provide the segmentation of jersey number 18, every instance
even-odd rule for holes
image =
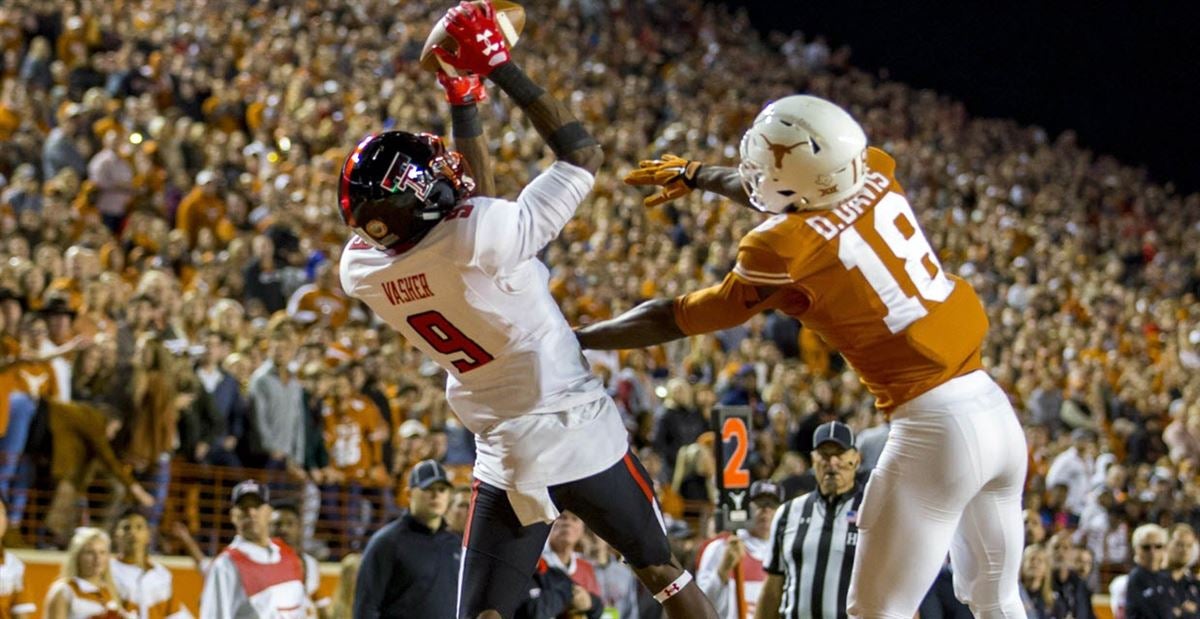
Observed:
[[[919,228],[910,205],[900,194],[888,193],[873,209],[874,230],[895,257],[904,261],[904,270],[920,298],[933,302],[943,302],[949,297],[955,285],[945,274],[932,248]],[[839,236],[838,257],[848,270],[858,269],[889,311],[884,320],[891,333],[898,333],[928,313],[921,300],[906,293],[893,273],[855,227],[847,227]]]

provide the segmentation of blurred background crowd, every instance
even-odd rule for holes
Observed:
[[[420,459],[439,459],[467,484],[473,441],[445,405],[443,373],[341,292],[336,269],[345,234],[336,212],[336,175],[350,148],[363,134],[387,128],[446,132],[449,110],[433,77],[419,68],[416,57],[441,4],[382,0],[307,2],[220,0],[9,0],[0,7],[0,487],[11,517],[5,545],[63,546],[80,523],[114,518],[128,504],[144,505],[160,551],[175,549],[176,522],[214,550],[222,542],[202,485],[244,468],[273,470],[274,485],[299,499],[312,551],[331,560],[361,547],[372,527],[394,516],[407,499],[396,483]],[[571,103],[608,152],[595,192],[545,254],[555,296],[573,325],[610,317],[652,296],[674,295],[716,283],[729,271],[738,239],[762,217],[699,192],[652,210],[619,179],[640,159],[667,152],[714,163],[732,163],[741,134],[766,100],[801,91],[837,101],[862,122],[872,144],[896,156],[898,177],[947,269],[968,279],[984,299],[991,321],[984,363],[1012,397],[1029,437],[1027,588],[1085,585],[1096,593],[1134,564],[1133,530],[1144,524],[1200,523],[1200,195],[1181,196],[1135,169],[1080,148],[1070,131],[1058,136],[1010,121],[974,118],[956,101],[856,70],[848,51],[800,33],[758,34],[742,14],[692,0],[529,0],[530,21],[514,55],[530,74]],[[766,313],[737,328],[648,350],[588,355],[624,413],[631,440],[652,473],[682,551],[709,536],[714,467],[708,423],[714,406],[744,404],[754,409],[753,476],[780,482],[791,497],[810,488],[811,431],[823,421],[841,419],[859,432],[866,468],[886,438],[886,422],[852,371],[792,318]],[[483,105],[501,195],[510,197],[552,159],[521,114],[501,95]],[[323,544],[319,521],[344,522]]]

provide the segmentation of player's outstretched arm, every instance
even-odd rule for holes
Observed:
[[[582,348],[605,350],[647,347],[691,335],[714,332],[741,324],[763,310],[777,306],[779,288],[747,284],[731,274],[719,284],[672,299],[660,299],[648,301],[615,318],[577,329],[576,334]]]
[[[559,159],[595,174],[603,162],[604,154],[598,142],[568,109],[532,81],[517,64],[509,62],[496,70],[488,77],[495,83],[520,106],[543,139]]]
[[[475,182],[475,194],[486,196],[494,196],[496,191],[492,164],[487,145],[487,137],[479,115],[478,104],[487,100],[487,93],[480,78],[476,75],[451,76],[440,70],[437,75],[438,82],[442,87],[451,106],[451,120],[454,148],[463,155],[471,171],[471,175]]]
[[[696,186],[700,189],[721,195],[744,206],[752,207],[749,197],[746,192],[739,173],[736,168],[721,166],[702,166],[696,176]]]
[[[651,346],[685,337],[685,334],[676,323],[673,307],[675,302],[673,299],[658,299],[645,302],[615,318],[590,325],[576,330],[576,335],[583,349],[610,350],[641,348]]]
[[[672,154],[664,154],[661,159],[641,161],[638,167],[625,176],[624,182],[631,185],[659,187],[657,191],[644,199],[645,206],[653,207],[686,195],[696,188],[723,196],[745,206],[751,206],[737,169],[723,166],[712,166],[693,160],[687,160]]]
[[[559,159],[595,174],[603,161],[603,152],[598,142],[568,109],[530,79],[512,59],[508,46],[495,22],[495,11],[489,2],[481,6],[465,2],[447,12],[446,31],[458,44],[458,52],[452,53],[438,46],[433,50],[443,61],[459,70],[473,73],[489,79],[496,84],[521,107],[543,139]]]

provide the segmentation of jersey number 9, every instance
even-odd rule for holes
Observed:
[[[465,373],[483,366],[494,360],[494,357],[456,327],[438,311],[432,310],[409,316],[407,322],[434,350],[443,355],[462,355],[466,357],[450,361],[460,373]]]

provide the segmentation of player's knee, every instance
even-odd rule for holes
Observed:
[[[846,609],[849,615],[855,617],[860,617],[863,619],[909,619],[914,615],[911,613],[906,614],[893,611],[883,606],[878,606],[870,604],[852,604]]]
[[[985,606],[983,606],[973,603],[968,604],[973,616],[979,619],[1012,619],[1025,616],[1025,611],[1019,597],[1014,600],[1007,600],[1001,603]]]
[[[855,596],[851,595],[847,609],[850,616],[866,619],[910,619],[914,614],[899,612],[890,607],[885,600],[879,600]]]

